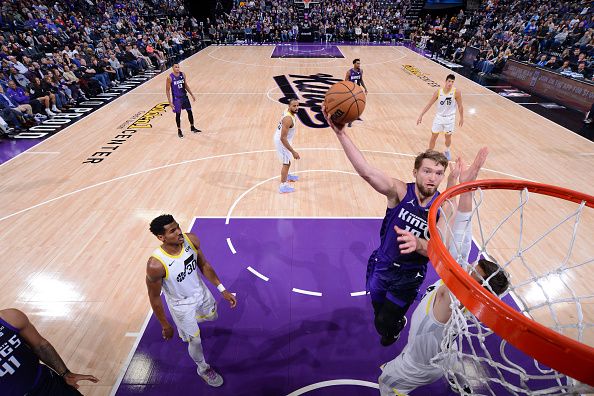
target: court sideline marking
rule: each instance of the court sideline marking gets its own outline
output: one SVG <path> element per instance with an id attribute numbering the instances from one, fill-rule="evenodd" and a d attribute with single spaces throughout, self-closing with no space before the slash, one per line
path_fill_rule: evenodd
<path id="1" fill-rule="evenodd" d="M 76 190 L 50 199 L 1 217 L 0 221 L 6 220 L 19 214 L 24 213 L 47 204 L 76 194 L 85 191 L 117 181 L 129 178 L 135 176 L 176 166 L 207 160 L 221 158 L 231 157 L 239 155 L 276 152 L 276 149 L 268 149 L 266 150 L 260 150 L 223 154 L 192 159 L 147 169 L 120 176 L 85 187 Z M 374 150 L 364 150 L 363 148 L 362 152 L 379 154 L 398 155 L 408 157 L 415 157 L 415 155 L 403 153 Z M 343 148 L 299 148 L 303 151 L 343 151 Z M 531 181 L 531 180 L 511 174 L 486 168 L 482 169 L 488 171 L 522 180 Z"/>

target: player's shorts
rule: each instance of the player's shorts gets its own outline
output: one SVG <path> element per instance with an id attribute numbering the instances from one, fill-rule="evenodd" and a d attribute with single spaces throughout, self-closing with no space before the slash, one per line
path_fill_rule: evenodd
<path id="1" fill-rule="evenodd" d="M 218 316 L 216 303 L 210 291 L 206 288 L 203 293 L 186 298 L 187 299 L 172 301 L 167 299 L 167 304 L 173 320 L 177 328 L 180 338 L 184 341 L 189 341 L 191 337 L 198 337 L 200 332 L 198 323 L 202 322 L 215 320 Z"/>
<path id="2" fill-rule="evenodd" d="M 180 98 L 174 98 L 172 102 L 173 106 L 173 112 L 175 113 L 179 113 L 183 110 L 191 110 L 191 104 L 189 99 L 187 95 Z"/>
<path id="3" fill-rule="evenodd" d="M 292 158 L 293 158 L 292 154 L 284 145 L 280 139 L 280 137 L 274 137 L 274 142 L 277 153 L 277 156 L 282 164 L 287 165 L 290 163 Z"/>
<path id="4" fill-rule="evenodd" d="M 376 250 L 371 255 L 368 261 L 366 287 L 373 302 L 382 303 L 387 299 L 398 306 L 404 308 L 410 306 L 417 296 L 421 285 L 425 279 L 426 271 L 426 265 L 414 268 L 401 266 L 397 263 L 383 261 Z"/>
<path id="5" fill-rule="evenodd" d="M 379 378 L 379 386 L 381 396 L 395 395 L 400 396 L 407 395 L 418 387 L 430 384 L 439 379 L 443 374 L 442 370 L 433 366 L 419 365 L 407 358 L 405 351 L 390 362 L 386 363 Z"/>
<path id="6" fill-rule="evenodd" d="M 432 133 L 437 133 L 444 132 L 447 134 L 453 134 L 455 127 L 455 117 L 447 117 L 435 116 L 432 127 Z"/>

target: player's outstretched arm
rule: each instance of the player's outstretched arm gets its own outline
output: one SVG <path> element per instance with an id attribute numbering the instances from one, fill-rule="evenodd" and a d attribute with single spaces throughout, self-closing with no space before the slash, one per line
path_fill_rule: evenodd
<path id="1" fill-rule="evenodd" d="M 200 270 L 207 279 L 215 286 L 220 290 L 219 288 L 222 284 L 217 275 L 214 269 L 208 261 L 200 247 L 200 242 L 198 238 L 195 234 L 189 233 L 187 235 L 196 250 L 197 257 L 198 261 L 197 264 Z M 237 305 L 237 301 L 235 296 L 229 291 L 223 288 L 221 292 L 223 297 L 230 303 L 231 308 L 233 308 Z"/>
<path id="2" fill-rule="evenodd" d="M 70 372 L 62 359 L 51 343 L 42 336 L 40 334 L 24 313 L 16 309 L 0 310 L 3 319 L 14 327 L 19 330 L 19 334 L 41 361 L 51 368 L 57 373 L 64 378 L 67 383 L 74 388 L 78 388 L 78 382 L 82 380 L 87 380 L 95 383 L 99 380 L 91 375 L 85 375 Z"/>
<path id="3" fill-rule="evenodd" d="M 472 242 L 472 227 L 470 223 L 473 206 L 472 198 L 474 192 L 467 192 L 460 195 L 457 207 L 456 209 L 454 200 L 454 207 L 457 211 L 454 217 L 454 213 L 447 213 L 441 217 L 451 219 L 451 236 L 449 231 L 446 231 L 445 240 L 451 255 L 458 260 L 460 264 L 467 264 Z M 468 167 L 462 158 L 458 158 L 455 166 L 458 170 L 460 183 L 470 182 L 476 180 L 479 172 L 485 162 L 488 155 L 488 151 L 487 147 L 483 147 L 478 151 L 472 164 Z M 440 229 L 444 230 L 446 228 L 442 227 Z"/>
<path id="4" fill-rule="evenodd" d="M 403 181 L 390 177 L 382 171 L 369 164 L 359 149 L 355 145 L 346 133 L 346 126 L 343 124 L 335 124 L 330 118 L 324 107 L 321 108 L 328 123 L 336 134 L 349 160 L 352 164 L 359 175 L 369 183 L 375 190 L 384 195 L 390 200 L 395 206 L 406 193 L 406 185 Z"/>

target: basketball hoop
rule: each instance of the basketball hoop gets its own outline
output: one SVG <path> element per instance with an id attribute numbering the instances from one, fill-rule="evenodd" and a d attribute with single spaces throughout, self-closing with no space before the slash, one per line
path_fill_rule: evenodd
<path id="1" fill-rule="evenodd" d="M 482 366 L 488 373 L 477 371 L 478 381 L 486 382 L 490 394 L 498 394 L 494 389 L 502 387 L 514 394 L 564 394 L 575 380 L 594 386 L 594 339 L 589 335 L 594 334 L 594 295 L 591 290 L 579 296 L 566 280 L 574 281 L 576 275 L 583 280 L 585 269 L 594 274 L 594 250 L 590 239 L 594 233 L 594 213 L 585 208 L 594 208 L 594 197 L 589 195 L 558 187 L 533 182 L 491 179 L 464 183 L 447 190 L 439 196 L 431 207 L 428 219 L 430 239 L 427 251 L 434 267 L 450 291 L 452 298 L 452 317 L 445 328 L 450 332 L 450 340 L 442 343 L 442 350 L 432 363 L 442 368 L 451 383 L 455 382 L 459 389 L 464 389 L 470 384 L 453 378 L 461 366 Z M 479 255 L 486 254 L 487 248 L 499 258 L 507 254 L 511 256 L 498 261 L 502 268 L 511 274 L 510 296 L 516 297 L 520 312 L 477 283 L 454 258 L 442 240 L 448 231 L 440 229 L 436 223 L 439 208 L 451 204 L 451 199 L 463 193 L 475 191 L 473 210 L 469 229 L 479 229 Z M 528 373 L 508 358 L 506 348 L 513 348 L 509 344 L 533 358 L 536 374 Z M 542 285 L 549 277 L 559 277 L 569 290 L 570 297 L 556 298 Z M 532 222 L 540 226 L 543 221 L 551 220 L 570 206 L 576 209 L 544 232 L 538 231 L 539 236 L 533 237 L 535 231 L 524 229 Z M 500 359 L 494 359 L 483 343 L 493 332 L 502 338 L 500 345 Z M 575 323 L 564 323 L 556 313 L 561 303 L 576 308 Z M 544 303 L 533 304 L 521 293 L 528 288 L 542 290 Z M 484 195 L 494 196 L 493 206 L 511 208 L 503 220 L 493 220 L 493 214 L 501 209 L 492 210 Z M 530 380 L 544 380 L 555 382 L 535 392 L 527 385 Z M 493 245 L 504 238 L 507 242 L 516 232 L 519 238 L 499 250 Z M 558 258 L 547 252 L 550 245 L 559 254 Z M 551 260 L 550 268 L 542 269 L 547 264 L 542 258 Z M 533 263 L 526 258 L 533 255 L 539 257 Z M 507 379 L 513 375 L 518 377 L 517 383 Z M 518 190 L 520 197 L 519 204 L 507 205 L 517 200 Z M 566 238 L 569 251 L 562 252 Z M 495 226 L 485 231 L 489 222 Z M 551 319 L 541 319 L 550 313 Z M 472 314 L 464 313 L 464 307 Z M 515 270 L 522 275 L 515 276 Z M 565 334 L 577 333 L 571 337 Z"/>
<path id="2" fill-rule="evenodd" d="M 304 5 L 305 10 L 306 9 L 309 9 L 310 4 L 312 0 L 302 0 Z"/>

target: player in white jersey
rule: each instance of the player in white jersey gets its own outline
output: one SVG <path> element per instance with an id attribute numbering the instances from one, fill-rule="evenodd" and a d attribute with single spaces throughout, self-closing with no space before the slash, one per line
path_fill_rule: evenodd
<path id="1" fill-rule="evenodd" d="M 417 125 L 421 124 L 424 114 L 429 110 L 433 103 L 437 102 L 437 110 L 432 127 L 432 135 L 429 144 L 429 150 L 433 150 L 435 146 L 438 137 L 441 132 L 445 133 L 445 143 L 446 149 L 444 153 L 449 161 L 451 157 L 450 149 L 451 145 L 451 140 L 455 127 L 455 117 L 456 109 L 458 109 L 460 116 L 459 126 L 462 127 L 464 120 L 462 98 L 460 90 L 453 87 L 455 79 L 455 74 L 449 74 L 446 78 L 445 86 L 437 90 L 423 110 L 417 121 Z"/>
<path id="2" fill-rule="evenodd" d="M 451 300 L 449 291 L 440 279 L 427 289 L 426 293 L 412 315 L 407 344 L 400 355 L 382 367 L 382 373 L 379 379 L 380 391 L 382 396 L 393 395 L 401 396 L 409 393 L 418 387 L 429 384 L 440 378 L 443 374 L 442 370 L 431 365 L 430 361 L 439 351 L 441 342 L 444 336 L 445 327 L 451 316 Z M 453 257 L 457 257 L 460 264 L 468 264 L 468 259 L 472 238 L 471 227 L 466 227 L 472 211 L 472 192 L 461 195 L 457 213 L 452 227 L 454 236 L 447 244 Z M 488 290 L 499 295 L 505 291 L 509 284 L 507 274 L 495 263 L 482 258 L 472 268 L 471 276 L 480 283 L 488 279 Z M 460 183 L 475 180 L 488 154 L 487 149 L 483 148 L 479 153 L 471 166 L 467 168 L 459 158 L 451 174 L 449 184 L 453 185 L 459 176 Z M 440 227 L 444 226 L 446 216 L 440 216 Z"/>
<path id="3" fill-rule="evenodd" d="M 291 144 L 296 132 L 296 115 L 299 108 L 299 103 L 298 99 L 290 99 L 288 107 L 283 114 L 275 132 L 273 140 L 277 151 L 277 154 L 282 164 L 281 173 L 281 183 L 279 189 L 279 193 L 290 193 L 296 190 L 290 186 L 288 182 L 294 182 L 298 180 L 298 175 L 289 175 L 289 171 L 291 164 L 291 157 L 296 160 L 300 159 L 299 153 L 295 151 Z"/>
<path id="4" fill-rule="evenodd" d="M 191 233 L 184 234 L 177 223 L 171 215 L 161 215 L 153 220 L 150 225 L 150 230 L 163 244 L 154 251 L 147 264 L 146 281 L 150 303 L 155 314 L 162 327 L 162 335 L 165 341 L 173 337 L 173 328 L 166 317 L 160 295 L 163 290 L 168 307 L 181 339 L 188 343 L 188 352 L 197 365 L 197 373 L 211 386 L 217 387 L 222 385 L 224 379 L 206 363 L 203 353 L 198 323 L 216 319 L 218 315 L 214 298 L 198 273 L 197 268 L 222 294 L 223 298 L 229 301 L 231 308 L 235 307 L 237 302 L 235 296 L 222 285 L 215 271 L 206 258 L 200 247 L 200 242 L 197 236 Z"/>

